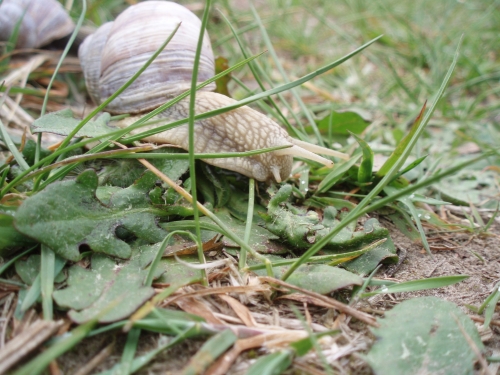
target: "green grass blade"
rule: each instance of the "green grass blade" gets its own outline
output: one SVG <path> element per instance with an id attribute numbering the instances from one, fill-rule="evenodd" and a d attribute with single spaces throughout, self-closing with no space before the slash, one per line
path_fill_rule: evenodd
<path id="1" fill-rule="evenodd" d="M 394 181 L 406 173 L 410 171 L 422 163 L 428 156 L 429 155 L 424 155 L 424 156 L 419 158 L 410 164 L 405 168 L 396 174 L 391 181 L 392 182 Z"/>
<path id="2" fill-rule="evenodd" d="M 454 275 L 452 276 L 447 276 L 431 278 L 420 280 L 414 280 L 391 285 L 383 287 L 373 292 L 363 293 L 359 298 L 366 298 L 374 295 L 381 294 L 395 293 L 410 292 L 431 289 L 439 288 L 455 284 L 469 278 L 469 276 L 459 275 Z"/>
<path id="3" fill-rule="evenodd" d="M 0 136 L 9 150 L 12 154 L 17 163 L 21 169 L 25 171 L 29 169 L 29 166 L 25 160 L 23 156 L 19 151 L 10 137 L 2 121 L 0 119 Z"/>
<path id="4" fill-rule="evenodd" d="M 500 300 L 500 283 L 498 283 L 495 288 L 495 291 L 488 297 L 488 301 L 485 312 L 485 317 L 484 326 L 487 327 L 489 326 L 493 318 L 494 313 L 498 303 Z"/>
<path id="5" fill-rule="evenodd" d="M 295 136 L 304 141 L 306 140 L 304 136 L 301 132 L 298 132 L 296 128 L 292 126 L 276 103 L 272 98 L 268 98 L 276 114 L 277 115 L 274 117 L 281 118 L 289 132 L 293 133 Z M 262 91 L 265 91 L 266 89 L 262 81 L 261 77 L 266 77 L 264 72 L 256 62 L 250 62 L 248 65 L 252 73 L 255 80 L 259 86 Z M 245 58 L 248 57 L 248 53 L 241 39 L 231 23 L 224 14 L 221 12 L 222 17 L 228 26 L 230 28 L 234 38 L 238 44 L 241 52 Z M 242 82 L 234 76 L 233 80 L 242 86 Z M 285 99 L 279 93 L 278 96 L 284 103 L 286 103 Z M 296 124 L 301 124 L 298 120 Z M 267 83 L 271 84 L 270 79 Z M 291 110 L 290 113 L 294 113 Z M 247 87 L 243 85 L 243 87 Z"/>
<path id="6" fill-rule="evenodd" d="M 0 267 L 0 275 L 1 275 L 12 265 L 18 260 L 32 252 L 38 245 L 36 245 L 31 248 L 19 254 L 8 261 L 1 266 Z"/>
<path id="7" fill-rule="evenodd" d="M 419 215 L 415 206 L 412 200 L 408 196 L 398 197 L 397 200 L 406 206 L 412 216 L 415 223 L 419 232 L 422 243 L 427 253 L 432 256 L 430 249 Z M 399 190 L 391 186 L 385 186 L 384 191 L 388 196 L 392 196 Z"/>
<path id="8" fill-rule="evenodd" d="M 201 240 L 201 230 L 199 224 L 199 215 L 197 194 L 196 173 L 194 153 L 195 147 L 195 134 L 194 125 L 195 121 L 196 93 L 197 79 L 202 46 L 210 9 L 211 0 L 207 0 L 202 18 L 201 27 L 199 33 L 192 74 L 191 85 L 189 108 L 189 116 L 188 120 L 189 134 L 188 140 L 189 150 L 189 171 L 192 187 L 191 191 L 193 214 L 195 223 L 197 224 L 195 228 L 196 237 Z M 201 241 L 197 241 L 198 257 L 200 264 L 206 263 Z M 208 285 L 208 280 L 206 270 L 204 270 L 204 284 Z"/>
<path id="9" fill-rule="evenodd" d="M 325 176 L 318 186 L 316 193 L 317 194 L 323 193 L 327 191 L 338 182 L 357 161 L 361 158 L 362 154 L 360 151 L 359 153 L 352 155 L 350 159 L 336 164 L 328 174 L 329 175 Z"/>
<path id="10" fill-rule="evenodd" d="M 484 310 L 490 303 L 495 296 L 495 294 L 499 291 L 500 285 L 500 283 L 498 283 L 495 287 L 493 292 L 489 295 L 481 305 L 478 310 L 478 313 L 481 314 L 485 311 Z"/>
<path id="11" fill-rule="evenodd" d="M 363 154 L 363 158 L 360 164 L 358 171 L 358 181 L 361 185 L 369 182 L 373 179 L 372 174 L 374 159 L 374 154 L 368 143 L 354 133 L 350 132 L 351 136 L 353 136 L 361 147 Z"/>
<path id="12" fill-rule="evenodd" d="M 120 375 L 128 375 L 133 373 L 132 366 L 137 347 L 141 333 L 141 329 L 137 328 L 132 328 L 128 333 L 120 364 L 120 372 L 119 370 Z"/>
<path id="13" fill-rule="evenodd" d="M 47 87 L 41 110 L 40 117 L 45 114 L 48 101 L 49 95 L 50 90 L 62 64 L 75 40 L 85 18 L 86 11 L 87 7 L 85 0 L 81 0 L 82 8 L 79 18 L 75 26 L 75 28 L 70 37 L 61 55 Z"/>
<path id="14" fill-rule="evenodd" d="M 351 222 L 364 215 L 364 210 L 389 182 L 401 167 L 406 159 L 409 155 L 413 147 L 429 121 L 439 101 L 443 94 L 458 60 L 460 47 L 463 39 L 463 35 L 459 42 L 451 65 L 436 95 L 435 101 L 432 104 L 421 123 L 419 128 L 413 135 L 407 146 L 403 151 L 398 161 L 393 164 L 384 177 L 364 199 L 326 236 L 321 239 L 304 253 L 302 257 L 297 260 L 283 276 L 282 279 L 285 280 L 301 265 L 308 261 L 308 259 L 319 251 L 336 235 Z M 414 191 L 412 188 L 400 190 L 401 192 Z M 392 197 L 385 202 L 389 202 L 395 199 L 395 195 Z M 417 184 L 412 187 L 414 188 L 420 184 Z M 432 178 L 425 181 L 430 182 Z M 376 203 L 380 204 L 380 201 Z"/>
<path id="15" fill-rule="evenodd" d="M 271 42 L 268 34 L 263 24 L 262 23 L 261 19 L 254 6 L 251 3 L 251 9 L 253 16 L 256 21 L 258 25 L 264 42 L 270 53 L 275 65 L 280 73 L 285 83 L 291 83 L 281 63 Z M 320 133 L 316 123 L 313 118 L 310 111 L 304 103 L 301 97 L 298 93 L 296 89 L 292 88 L 290 91 L 299 105 L 303 114 L 304 114 L 316 137 L 317 141 L 320 146 L 324 146 L 323 138 Z M 301 124 L 300 120 L 297 124 Z"/>
<path id="16" fill-rule="evenodd" d="M 53 320 L 53 306 L 52 293 L 54 288 L 55 268 L 55 254 L 48 246 L 41 244 L 41 266 L 40 270 L 41 284 L 42 306 L 43 310 L 43 316 L 45 320 Z"/>
<path id="17" fill-rule="evenodd" d="M 262 34 L 262 38 L 273 59 L 274 63 L 278 69 L 285 83 L 290 83 L 290 79 L 288 77 L 278 56 L 275 51 L 270 39 L 259 15 L 253 5 L 249 6 L 252 11 L 253 16 L 259 26 L 260 33 Z M 317 125 L 312 116 L 310 111 L 307 107 L 299 94 L 298 94 L 296 89 L 291 89 L 290 91 L 297 102 L 302 112 L 306 118 L 313 131 L 320 146 L 324 146 L 323 138 L 320 133 Z M 302 126 L 300 121 L 298 121 L 299 126 Z"/>
<path id="18" fill-rule="evenodd" d="M 39 273 L 35 278 L 23 301 L 22 300 L 21 308 L 21 312 L 24 313 L 31 307 L 35 304 L 41 293 L 41 278 Z"/>
<path id="19" fill-rule="evenodd" d="M 8 165 L 4 164 L 1 168 L 0 166 L 0 170 L 3 170 L 0 179 L 0 187 L 2 187 L 5 183 L 7 176 L 10 171 L 10 165 Z"/>
<path id="20" fill-rule="evenodd" d="M 189 237 L 196 243 L 198 247 L 202 246 L 200 239 L 201 237 L 193 235 L 193 233 L 183 230 L 174 230 L 169 233 L 162 242 L 158 251 L 154 259 L 151 264 L 149 271 L 144 284 L 146 286 L 151 286 L 152 284 L 156 269 L 158 266 L 168 244 L 173 235 L 185 235 Z M 196 223 L 194 220 L 193 222 L 196 227 Z M 186 227 L 182 226 L 184 228 Z"/>
<path id="21" fill-rule="evenodd" d="M 247 215 L 246 224 L 244 238 L 244 243 L 248 245 L 251 233 L 252 226 L 253 220 L 254 207 L 255 195 L 255 180 L 250 177 L 249 182 L 248 208 Z M 246 249 L 242 248 L 239 255 L 239 268 L 242 269 L 246 266 L 247 254 Z"/>
<path id="22" fill-rule="evenodd" d="M 275 113 L 275 117 L 281 119 L 285 125 L 288 131 L 292 133 L 296 136 L 303 140 L 305 140 L 302 134 L 298 132 L 296 128 L 292 126 L 275 101 L 271 98 L 268 98 Z M 252 73 L 255 80 L 259 86 L 262 91 L 265 91 L 265 87 L 263 83 L 262 78 L 268 78 L 264 71 L 260 67 L 259 63 L 251 61 L 248 65 Z M 237 32 L 234 28 L 231 23 L 223 13 L 221 13 L 222 16 L 232 33 L 239 46 L 240 50 L 245 58 L 248 56 L 247 47 L 246 49 L 242 40 L 239 36 Z M 278 94 L 278 98 L 288 107 L 290 106 L 286 102 L 285 98 L 280 94 Z M 242 82 L 233 76 L 233 80 L 238 83 L 242 86 Z M 268 84 L 272 84 L 271 80 L 267 79 Z M 297 117 L 297 124 L 301 125 Z M 290 111 L 291 115 L 295 112 Z M 268 110 L 267 112 L 272 112 Z M 245 88 L 247 87 L 243 85 Z"/>
<path id="23" fill-rule="evenodd" d="M 333 254 L 317 256 L 314 256 L 309 259 L 309 263 L 326 263 L 329 265 L 334 266 L 356 258 L 370 251 L 378 246 L 386 240 L 383 239 L 370 244 L 362 249 L 344 253 Z M 289 265 L 294 263 L 297 259 L 296 257 L 291 259 L 287 259 L 276 261 L 271 263 L 272 267 L 276 267 Z M 266 266 L 263 264 L 257 264 L 246 267 L 249 270 L 257 270 L 264 269 Z"/>
<path id="24" fill-rule="evenodd" d="M 426 108 L 426 104 L 425 103 L 413 124 L 410 131 L 402 140 L 398 145 L 394 151 L 379 170 L 376 175 L 379 177 L 383 177 L 388 173 L 392 166 L 396 164 L 401 162 L 401 160 L 406 160 L 406 158 L 402 159 L 401 158 L 404 152 L 408 157 L 410 153 L 405 153 L 409 146 L 411 151 L 412 145 L 410 147 L 410 143 L 414 136 L 421 128 L 420 126 L 422 122 L 424 112 Z"/>
<path id="25" fill-rule="evenodd" d="M 288 148 L 293 147 L 289 145 L 279 146 L 260 149 L 242 152 L 218 153 L 197 153 L 193 154 L 195 159 L 231 158 L 252 156 Z M 167 159 L 171 160 L 178 159 L 188 159 L 189 155 L 180 153 L 139 153 L 123 152 L 119 153 L 117 152 L 115 156 L 109 156 L 113 158 L 133 159 L 137 158 L 154 159 Z M 116 150 L 119 151 L 126 151 L 124 150 Z M 101 159 L 104 155 L 101 154 Z M 85 160 L 92 160 L 90 158 Z"/>

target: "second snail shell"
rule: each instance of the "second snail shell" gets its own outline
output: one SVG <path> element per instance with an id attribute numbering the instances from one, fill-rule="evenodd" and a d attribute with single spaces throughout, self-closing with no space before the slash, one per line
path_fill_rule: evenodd
<path id="1" fill-rule="evenodd" d="M 180 28 L 165 49 L 134 83 L 106 107 L 110 113 L 140 113 L 157 107 L 190 88 L 196 46 L 202 22 L 190 11 L 178 4 L 166 1 L 148 1 L 130 7 L 117 17 L 115 21 L 103 25 L 80 46 L 79 55 L 90 95 L 97 104 L 102 103 L 137 72 L 182 21 Z M 207 163 L 237 172 L 260 181 L 282 181 L 289 177 L 292 168 L 293 156 L 303 157 L 331 166 L 331 161 L 315 154 L 315 152 L 346 158 L 344 154 L 291 138 L 283 128 L 266 116 L 244 105 L 236 110 L 195 122 L 195 153 L 240 152 L 286 145 L 290 148 L 250 157 L 207 159 Z M 201 92 L 196 93 L 195 113 L 199 114 L 236 103 L 232 98 L 211 92 L 215 85 L 209 85 Z M 188 129 L 186 124 L 176 128 L 148 137 L 147 141 L 172 144 L 188 150 Z M 205 31 L 198 75 L 200 84 L 214 75 L 214 60 L 209 38 Z M 157 116 L 166 124 L 187 117 L 189 113 L 189 98 L 182 100 Z M 121 122 L 118 126 L 127 126 L 138 119 L 133 117 Z"/>
<path id="2" fill-rule="evenodd" d="M 20 22 L 16 46 L 18 48 L 37 48 L 68 35 L 74 30 L 74 23 L 61 4 L 55 0 L 3 0 L 0 5 L 0 41 L 7 41 L 11 36 L 18 22 Z"/>

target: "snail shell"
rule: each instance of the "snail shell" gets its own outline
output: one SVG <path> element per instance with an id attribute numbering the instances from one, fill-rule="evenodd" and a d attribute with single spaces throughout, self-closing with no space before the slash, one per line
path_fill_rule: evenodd
<path id="1" fill-rule="evenodd" d="M 178 4 L 165 1 L 148 1 L 130 7 L 117 17 L 115 21 L 103 25 L 80 46 L 79 55 L 90 97 L 98 104 L 105 100 L 136 73 L 167 38 L 178 24 L 182 22 L 177 32 L 165 49 L 134 83 L 108 105 L 107 110 L 113 113 L 138 113 L 155 108 L 181 93 L 190 89 L 192 72 L 198 36 L 201 28 L 201 22 L 193 13 Z M 259 181 L 282 181 L 289 177 L 292 168 L 293 156 L 301 156 L 331 166 L 332 162 L 313 153 L 317 152 L 338 156 L 337 152 L 293 139 L 277 124 L 266 116 L 248 107 L 244 106 L 223 114 L 195 122 L 195 153 L 241 152 L 264 148 L 288 145 L 293 147 L 264 154 L 241 158 L 206 159 L 207 163 L 238 172 Z M 198 91 L 196 95 L 195 112 L 199 114 L 236 103 L 233 99 L 212 92 Z M 147 141 L 172 144 L 188 150 L 188 126 L 184 125 L 146 138 Z M 200 83 L 214 76 L 214 61 L 209 39 L 205 32 L 198 76 Z M 167 123 L 186 118 L 189 113 L 189 98 L 185 98 L 157 116 Z M 123 127 L 135 122 L 137 118 L 131 117 L 117 124 Z M 213 90 L 216 85 L 209 85 L 203 90 Z"/>
<path id="2" fill-rule="evenodd" d="M 3 0 L 0 5 L 0 41 L 7 41 L 12 34 L 18 21 L 22 19 L 16 44 L 16 48 L 37 48 L 46 45 L 71 33 L 75 27 L 74 23 L 61 4 L 55 0 Z"/>
<path id="3" fill-rule="evenodd" d="M 79 51 L 79 55 L 89 94 L 95 103 L 101 103 L 119 89 L 152 55 L 181 22 L 180 28 L 164 50 L 140 77 L 116 99 L 108 105 L 107 110 L 112 113 L 139 113 L 153 109 L 166 102 L 169 97 L 174 97 L 190 88 L 193 65 L 201 22 L 194 14 L 184 7 L 176 3 L 160 1 L 148 1 L 130 7 L 118 16 L 116 20 L 103 25 L 92 35 L 86 38 Z M 202 82 L 214 76 L 214 59 L 208 34 L 205 33 L 197 78 Z M 213 84 L 203 89 L 212 91 L 215 87 Z"/>

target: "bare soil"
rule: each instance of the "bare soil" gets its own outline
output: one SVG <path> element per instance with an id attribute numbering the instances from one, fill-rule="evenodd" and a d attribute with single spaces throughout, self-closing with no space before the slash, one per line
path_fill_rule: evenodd
<path id="1" fill-rule="evenodd" d="M 396 266 L 383 266 L 375 277 L 403 281 L 448 275 L 469 275 L 470 277 L 461 283 L 443 288 L 410 293 L 379 295 L 358 303 L 356 307 L 378 318 L 382 317 L 384 312 L 404 300 L 421 296 L 435 296 L 455 303 L 474 319 L 487 349 L 487 356 L 500 356 L 500 331 L 498 306 L 494 318 L 497 325 L 492 325 L 490 329 L 483 329 L 480 317 L 467 308 L 467 305 L 479 306 L 491 292 L 493 288 L 500 279 L 500 225 L 495 224 L 488 233 L 479 235 L 464 232 L 431 234 L 435 229 L 429 231 L 428 239 L 432 248 L 442 250 L 432 250 L 432 257 L 427 254 L 421 244 L 412 242 L 397 230 L 390 221 L 379 218 L 384 226 L 390 229 L 391 235 L 402 261 Z M 295 303 L 300 312 L 311 317 L 311 322 L 329 329 L 338 328 L 342 329 L 342 335 L 336 338 L 326 337 L 320 341 L 323 353 L 337 373 L 350 374 L 372 374 L 371 370 L 358 355 L 369 350 L 374 338 L 369 329 L 363 324 L 331 309 Z M 126 335 L 104 334 L 84 341 L 72 351 L 59 359 L 58 363 L 64 374 L 72 374 L 84 364 L 88 362 L 110 343 L 114 342 L 113 352 L 97 367 L 90 373 L 96 373 L 109 368 L 120 360 Z M 190 339 L 161 354 L 149 365 L 138 374 L 177 374 L 189 361 L 203 343 L 203 339 Z M 258 323 L 269 324 L 263 316 L 272 317 L 272 325 L 289 326 L 295 317 L 288 304 L 280 300 L 270 301 L 259 297 L 259 305 L 247 304 Z M 314 352 L 294 361 L 294 366 L 286 373 L 291 374 L 322 374 L 321 361 Z M 228 374 L 243 374 L 259 355 L 265 353 L 264 349 L 246 351 L 235 361 Z M 160 335 L 142 332 L 138 354 L 145 353 L 157 347 Z M 499 365 L 493 363 L 488 367 L 491 374 L 499 374 Z M 341 293 L 335 297 L 341 299 L 348 296 Z M 226 314 L 229 309 L 223 309 Z"/>

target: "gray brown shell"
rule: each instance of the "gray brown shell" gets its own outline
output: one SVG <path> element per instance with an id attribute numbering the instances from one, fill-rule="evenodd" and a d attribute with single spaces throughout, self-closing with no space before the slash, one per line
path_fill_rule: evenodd
<path id="1" fill-rule="evenodd" d="M 8 41 L 13 32 L 18 21 L 22 19 L 16 44 L 16 48 L 37 48 L 48 44 L 53 41 L 69 35 L 74 29 L 74 23 L 62 5 L 57 0 L 3 0 L 0 6 L 0 41 Z"/>
<path id="2" fill-rule="evenodd" d="M 112 113 L 140 113 L 154 108 L 166 102 L 168 98 L 176 96 L 190 88 L 193 65 L 198 37 L 201 27 L 201 21 L 191 11 L 176 3 L 164 1 L 147 1 L 130 7 L 118 16 L 115 21 L 103 25 L 93 34 L 86 38 L 79 50 L 79 56 L 86 80 L 87 88 L 94 102 L 99 104 L 115 92 L 136 73 L 170 35 L 180 22 L 180 28 L 164 50 L 140 77 L 105 109 Z M 214 75 L 214 59 L 208 36 L 205 32 L 197 80 L 201 83 Z M 211 85 L 204 89 L 213 90 L 215 86 Z"/>

